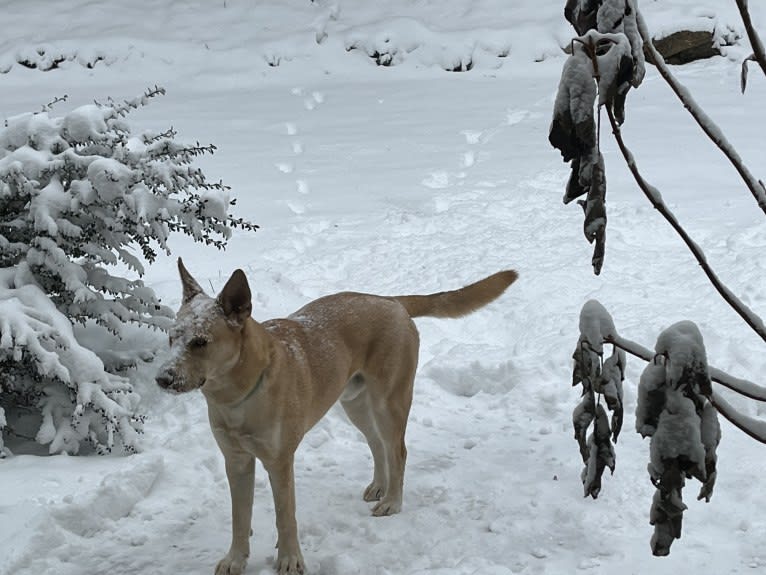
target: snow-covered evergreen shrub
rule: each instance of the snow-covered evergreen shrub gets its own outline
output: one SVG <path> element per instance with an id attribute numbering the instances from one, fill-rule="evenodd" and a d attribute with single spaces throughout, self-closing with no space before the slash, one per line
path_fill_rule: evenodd
<path id="1" fill-rule="evenodd" d="M 256 226 L 230 215 L 228 188 L 219 182 L 209 182 L 194 162 L 197 157 L 215 151 L 214 146 L 178 144 L 174 130 L 133 134 L 125 117 L 165 91 L 158 87 L 131 101 L 87 104 L 61 116 L 53 116 L 49 106 L 40 111 L 9 118 L 0 132 L 0 303 L 3 309 L 0 333 L 0 408 L 32 404 L 43 412 L 43 424 L 36 440 L 49 445 L 51 452 L 76 452 L 82 439 L 88 439 L 101 449 L 111 450 L 116 436 L 125 447 L 134 449 L 138 418 L 134 413 L 135 397 L 126 381 L 106 373 L 100 360 L 77 343 L 70 323 L 95 324 L 118 336 L 127 322 L 163 329 L 173 314 L 142 281 L 118 276 L 118 265 L 141 277 L 145 262 L 154 262 L 159 250 L 169 252 L 167 241 L 174 231 L 222 249 L 235 226 L 253 230 Z"/>
<path id="2" fill-rule="evenodd" d="M 75 338 L 70 320 L 56 308 L 51 299 L 36 283 L 26 262 L 22 262 L 15 268 L 0 268 L 0 428 L 10 424 L 9 418 L 14 411 L 32 409 L 39 410 L 41 420 L 34 440 L 48 446 L 51 453 L 78 453 L 81 440 L 87 440 L 100 452 L 110 451 L 117 440 L 126 451 L 135 451 L 143 419 L 136 411 L 139 398 L 126 378 L 105 372 L 103 364 L 96 354 L 80 345 Z M 0 457 L 6 453 L 0 434 Z"/>

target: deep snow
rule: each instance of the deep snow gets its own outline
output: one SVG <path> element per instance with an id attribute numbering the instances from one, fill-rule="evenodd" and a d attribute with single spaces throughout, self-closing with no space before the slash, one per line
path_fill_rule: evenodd
<path id="1" fill-rule="evenodd" d="M 573 33 L 562 19 L 563 2 L 480 0 L 361 2 L 280 1 L 68 3 L 66 8 L 32 0 L 3 5 L 0 73 L 5 117 L 32 110 L 66 92 L 70 108 L 94 99 L 135 96 L 156 82 L 169 94 L 136 115 L 139 127 L 176 128 L 182 138 L 215 143 L 220 150 L 203 164 L 209 178 L 223 178 L 238 199 L 237 212 L 263 226 L 256 234 L 237 234 L 224 254 L 179 239 L 173 255 L 148 268 L 146 279 L 167 304 L 177 308 L 181 291 L 173 260 L 179 254 L 203 286 L 218 291 L 236 266 L 245 270 L 253 288 L 256 319 L 285 316 L 317 296 L 346 289 L 388 294 L 424 293 L 457 287 L 505 267 L 517 268 L 522 277 L 500 301 L 461 320 L 420 319 L 421 359 L 408 435 L 409 454 L 403 512 L 391 518 L 372 518 L 360 495 L 371 474 L 371 459 L 361 436 L 335 409 L 305 438 L 296 462 L 299 535 L 309 569 L 314 574 L 441 575 L 531 573 L 757 573 L 766 568 L 766 533 L 763 448 L 723 421 L 717 487 L 710 504 L 694 502 L 697 486 L 687 487 L 684 535 L 666 559 L 650 556 L 648 442 L 632 431 L 638 378 L 645 364 L 629 356 L 625 389 L 626 423 L 618 444 L 616 473 L 606 478 L 598 501 L 582 498 L 581 463 L 570 417 L 580 398 L 569 382 L 580 307 L 594 297 L 610 311 L 620 334 L 650 346 L 663 328 L 685 318 L 700 325 L 711 365 L 756 381 L 766 368 L 763 345 L 721 301 L 670 229 L 636 189 L 608 133 L 602 137 L 607 174 L 607 254 L 602 275 L 593 276 L 579 208 L 560 204 L 569 170 L 546 139 L 563 56 L 559 48 Z M 202 395 L 168 396 L 156 390 L 150 370 L 135 377 L 148 416 L 143 453 L 129 457 L 15 456 L 0 462 L 0 575 L 210 573 L 229 543 L 229 503 L 223 463 L 210 434 Z M 732 290 L 757 312 L 766 313 L 766 221 L 744 187 L 649 65 L 643 86 L 629 95 L 624 136 L 647 180 L 656 185 Z M 766 80 L 753 68 L 745 96 L 739 94 L 739 59 L 746 49 L 734 47 L 729 55 L 675 70 L 758 176 L 763 178 Z M 270 573 L 276 537 L 272 499 L 263 469 L 258 468 L 249 574 Z M 734 2 L 644 1 L 640 4 L 653 28 L 713 15 L 721 25 L 737 25 Z M 393 67 L 381 67 L 347 43 L 361 33 L 400 46 L 421 43 Z M 72 59 L 45 73 L 14 64 L 17 55 L 32 59 L 39 46 Z M 442 63 L 463 61 L 467 51 L 478 56 L 471 72 L 444 72 Z M 751 1 L 754 18 L 766 32 L 766 7 Z M 750 416 L 764 413 L 760 407 L 725 395 Z"/>

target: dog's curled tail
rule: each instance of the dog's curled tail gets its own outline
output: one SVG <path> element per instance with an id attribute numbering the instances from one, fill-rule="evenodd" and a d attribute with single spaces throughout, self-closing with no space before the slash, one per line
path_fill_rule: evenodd
<path id="1" fill-rule="evenodd" d="M 494 274 L 460 289 L 427 295 L 416 295 L 398 296 L 393 298 L 404 306 L 411 318 L 426 316 L 444 318 L 457 318 L 471 313 L 493 301 L 501 295 L 518 277 L 518 273 L 514 270 L 506 270 Z"/>

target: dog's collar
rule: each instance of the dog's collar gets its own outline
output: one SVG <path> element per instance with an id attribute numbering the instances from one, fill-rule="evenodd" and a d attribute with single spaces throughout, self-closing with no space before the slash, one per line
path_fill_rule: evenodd
<path id="1" fill-rule="evenodd" d="M 242 403 L 254 395 L 262 385 L 265 379 L 266 375 L 266 370 L 264 369 L 257 380 L 255 384 L 252 388 L 238 403 Z"/>

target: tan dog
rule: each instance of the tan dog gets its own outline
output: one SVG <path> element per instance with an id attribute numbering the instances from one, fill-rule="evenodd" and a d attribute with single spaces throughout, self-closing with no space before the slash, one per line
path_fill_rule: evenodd
<path id="1" fill-rule="evenodd" d="M 230 549 L 216 567 L 215 575 L 238 575 L 244 571 L 249 551 L 254 484 L 254 458 L 260 459 L 268 473 L 274 499 L 278 537 L 277 569 L 281 575 L 303 573 L 304 565 L 296 531 L 293 456 L 304 435 L 338 399 L 352 422 L 363 432 L 375 460 L 373 478 L 363 495 L 364 501 L 377 501 L 372 511 L 376 517 L 396 513 L 401 509 L 406 452 L 404 439 L 418 357 L 419 335 L 411 318 L 421 316 L 460 318 L 494 300 L 518 277 L 516 271 L 503 271 L 461 289 L 432 295 L 387 297 L 346 292 L 319 298 L 286 318 L 259 323 L 251 318 L 251 293 L 244 272 L 236 269 L 216 299 L 207 296 L 179 259 L 178 264 L 183 287 L 183 301 L 170 335 L 170 358 L 161 368 L 156 381 L 161 387 L 179 393 L 200 388 L 206 400 L 213 434 L 223 454 L 232 502 L 232 541 Z"/>

